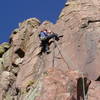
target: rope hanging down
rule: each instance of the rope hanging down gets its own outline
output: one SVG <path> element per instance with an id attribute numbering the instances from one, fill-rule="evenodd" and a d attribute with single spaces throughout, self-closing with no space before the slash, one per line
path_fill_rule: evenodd
<path id="1" fill-rule="evenodd" d="M 55 48 L 56 46 L 58 50 L 60 55 L 61 55 L 62 59 L 68 67 L 69 70 L 70 67 L 68 63 L 63 56 L 54 38 L 54 42 L 53 55 L 53 68 L 54 66 L 55 62 L 54 64 L 55 54 Z M 83 92 L 83 100 L 88 100 L 88 99 L 85 93 L 86 89 L 85 91 L 85 82 L 83 72 L 82 75 L 82 80 Z"/>
<path id="2" fill-rule="evenodd" d="M 53 53 L 53 59 L 52 63 L 53 61 L 52 65 L 54 68 L 55 62 L 55 50 L 56 46 L 55 42 L 55 38 L 53 38 L 54 42 Z"/>
<path id="3" fill-rule="evenodd" d="M 88 99 L 85 93 L 86 89 L 85 91 L 85 81 L 83 73 L 82 74 L 82 79 L 83 91 L 83 100 L 88 100 Z"/>
<path id="4" fill-rule="evenodd" d="M 53 68 L 54 66 L 55 53 L 55 50 L 54 52 L 56 46 L 58 50 L 60 55 L 61 55 L 61 57 L 64 62 L 68 67 L 69 70 L 70 67 L 68 63 L 63 56 L 54 38 L 54 42 L 53 55 Z"/>

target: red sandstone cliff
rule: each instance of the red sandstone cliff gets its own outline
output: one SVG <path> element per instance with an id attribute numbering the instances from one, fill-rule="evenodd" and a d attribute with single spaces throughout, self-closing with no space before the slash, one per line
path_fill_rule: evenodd
<path id="1" fill-rule="evenodd" d="M 100 100 L 100 95 L 99 97 L 100 89 L 100 66 L 99 62 L 100 56 L 100 27 L 99 29 L 100 23 L 100 0 L 70 0 L 66 4 L 60 15 L 55 25 L 50 22 L 46 21 L 42 23 L 36 18 L 31 18 L 19 24 L 19 28 L 14 30 L 10 38 L 10 46 L 6 47 L 1 45 L 0 49 L 2 48 L 0 55 L 0 100 Z M 38 37 L 38 33 L 44 28 L 49 29 L 60 35 L 65 35 L 55 44 L 57 44 L 54 49 L 54 42 L 50 46 L 50 54 L 44 54 L 40 56 L 38 55 L 41 50 L 40 46 L 39 48 L 40 42 Z"/>

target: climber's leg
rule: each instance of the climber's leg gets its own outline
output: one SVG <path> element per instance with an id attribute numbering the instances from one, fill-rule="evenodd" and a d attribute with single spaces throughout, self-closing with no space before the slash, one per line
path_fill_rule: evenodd
<path id="1" fill-rule="evenodd" d="M 58 34 L 52 33 L 54 34 L 51 34 L 48 36 L 47 37 L 48 42 L 50 39 L 55 38 L 55 40 L 59 40 Z"/>

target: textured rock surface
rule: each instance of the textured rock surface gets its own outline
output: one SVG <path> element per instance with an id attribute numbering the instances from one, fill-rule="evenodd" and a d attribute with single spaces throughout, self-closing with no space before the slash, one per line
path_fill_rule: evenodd
<path id="1" fill-rule="evenodd" d="M 99 100 L 100 98 L 100 94 L 99 96 L 100 90 L 100 82 L 92 82 L 92 84 L 90 86 L 89 90 L 89 94 L 88 94 L 90 98 L 88 99 L 91 100 Z"/>
<path id="2" fill-rule="evenodd" d="M 3 63 L 3 58 L 0 58 L 0 72 L 1 74 L 4 68 Z"/>
<path id="3" fill-rule="evenodd" d="M 1 44 L 0 47 L 0 56 L 1 58 L 3 54 L 10 48 L 10 44 L 5 42 L 6 43 Z"/>
<path id="4" fill-rule="evenodd" d="M 100 0 L 69 0 L 65 5 L 64 9 L 62 11 L 56 24 L 52 24 L 51 22 L 45 20 L 42 24 L 37 18 L 31 18 L 19 24 L 19 28 L 15 29 L 12 33 L 10 37 L 9 44 L 10 42 L 11 47 L 3 47 L 8 49 L 2 53 L 0 49 L 1 56 L 0 61 L 0 100 L 85 100 L 84 97 L 90 100 L 100 100 L 99 92 L 100 93 L 100 66 L 99 62 L 100 56 L 100 27 L 99 29 L 100 23 Z M 40 46 L 40 41 L 38 37 L 38 33 L 45 28 L 61 35 L 65 35 L 56 43 L 56 48 L 53 41 L 50 46 L 50 54 L 45 54 L 39 55 L 41 50 Z"/>
<path id="5" fill-rule="evenodd" d="M 60 46 L 62 46 L 62 50 L 66 59 L 66 56 L 69 56 L 72 61 L 73 65 L 72 66 L 70 65 L 72 68 L 78 69 L 88 74 L 89 78 L 94 79 L 96 79 L 100 74 L 99 60 L 100 54 L 99 56 L 100 51 L 99 49 L 100 31 L 100 27 L 99 29 L 100 23 L 100 13 L 99 15 L 100 9 L 100 4 L 99 0 L 70 0 L 70 2 L 68 2 L 68 6 L 64 6 L 66 7 L 62 10 L 62 12 L 59 17 L 59 19 L 55 27 L 59 27 L 58 30 L 58 32 L 64 34 L 64 37 L 62 41 L 65 42 Z M 95 74 L 92 74 L 93 73 Z"/>

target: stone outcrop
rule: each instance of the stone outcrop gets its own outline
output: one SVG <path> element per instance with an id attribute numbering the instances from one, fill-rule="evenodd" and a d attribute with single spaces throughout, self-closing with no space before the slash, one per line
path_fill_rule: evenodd
<path id="1" fill-rule="evenodd" d="M 10 44 L 5 42 L 6 43 L 1 44 L 0 47 L 0 56 L 1 58 L 3 54 L 10 48 Z"/>
<path id="2" fill-rule="evenodd" d="M 100 95 L 99 97 L 100 89 L 100 69 L 99 65 L 100 51 L 100 28 L 99 30 L 100 22 L 100 10 L 99 12 L 100 6 L 100 0 L 69 0 L 66 4 L 60 15 L 58 21 L 54 24 L 48 21 L 41 22 L 35 18 L 31 18 L 19 24 L 19 28 L 15 29 L 12 33 L 10 37 L 8 45 L 0 45 L 0 100 L 100 100 Z M 52 40 L 50 47 L 50 53 L 48 54 L 44 53 L 40 55 L 41 50 L 39 37 L 38 36 L 39 32 L 44 28 L 52 31 L 59 34 L 64 36 L 57 41 Z"/>
<path id="3" fill-rule="evenodd" d="M 62 50 L 65 55 L 65 56 L 69 56 L 73 64 L 74 65 L 69 65 L 73 68 L 71 69 L 78 69 L 83 72 L 87 74 L 90 79 L 94 79 L 94 80 L 100 75 L 99 58 L 100 57 L 99 54 L 100 50 L 99 49 L 99 34 L 100 28 L 99 30 L 100 21 L 100 17 L 99 13 L 100 5 L 99 7 L 100 3 L 99 0 L 68 0 L 70 1 L 66 3 L 68 3 L 62 11 L 60 15 L 56 25 L 55 27 L 61 27 L 62 25 L 62 28 L 58 28 L 58 32 L 64 34 L 64 38 L 63 39 L 64 43 L 62 46 Z M 95 74 L 92 74 L 93 73 Z"/>
<path id="4" fill-rule="evenodd" d="M 3 63 L 3 58 L 0 58 L 0 72 L 1 74 L 4 68 Z"/>

